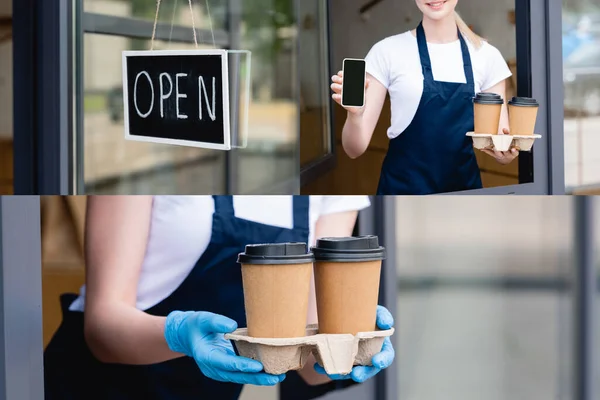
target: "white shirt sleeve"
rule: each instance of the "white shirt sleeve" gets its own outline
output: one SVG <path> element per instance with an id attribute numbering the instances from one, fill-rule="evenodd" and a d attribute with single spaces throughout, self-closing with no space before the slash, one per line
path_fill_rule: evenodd
<path id="1" fill-rule="evenodd" d="M 486 42 L 484 42 L 480 51 L 484 52 L 485 64 L 485 78 L 481 86 L 481 90 L 485 91 L 512 76 L 512 73 L 500 51 L 495 47 Z"/>
<path id="2" fill-rule="evenodd" d="M 371 206 L 370 200 L 368 196 L 323 196 L 322 199 L 319 211 L 319 216 L 350 211 L 360 211 Z"/>
<path id="3" fill-rule="evenodd" d="M 388 51 L 386 51 L 385 40 L 383 40 L 374 45 L 366 56 L 366 71 L 376 79 L 388 90 L 390 83 L 390 72 Z"/>

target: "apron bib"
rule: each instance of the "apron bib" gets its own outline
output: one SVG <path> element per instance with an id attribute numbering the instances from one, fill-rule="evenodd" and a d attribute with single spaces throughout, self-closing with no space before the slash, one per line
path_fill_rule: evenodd
<path id="1" fill-rule="evenodd" d="M 472 141 L 466 134 L 474 129 L 474 113 L 472 100 L 475 90 L 473 71 L 468 46 L 459 30 L 459 36 L 467 84 L 434 81 L 424 28 L 421 22 L 417 29 L 417 40 L 424 79 L 423 94 L 414 119 L 404 132 L 390 141 L 390 145 L 383 164 L 377 195 L 426 195 L 482 188 L 482 184 L 479 169 L 473 148 Z"/>
<path id="2" fill-rule="evenodd" d="M 92 355 L 85 341 L 83 326 L 84 313 L 67 310 L 77 295 L 62 295 L 61 300 L 63 312 L 63 321 L 44 354 L 45 391 L 47 400 L 68 400 L 97 398 L 111 400 L 211 400 L 215 399 L 234 400 L 240 396 L 243 385 L 219 382 L 206 378 L 191 357 L 184 357 L 157 364 L 145 366 L 122 365 L 101 363 Z M 173 311 L 207 311 L 227 316 L 235 320 L 240 328 L 246 326 L 241 270 L 236 256 L 244 250 L 246 245 L 256 243 L 307 242 L 309 234 L 309 197 L 295 195 L 293 199 L 294 227 L 290 229 L 272 226 L 241 219 L 234 216 L 233 196 L 213 196 L 215 203 L 211 240 L 207 248 L 183 283 L 169 297 L 145 311 L 151 315 L 166 316 Z"/>

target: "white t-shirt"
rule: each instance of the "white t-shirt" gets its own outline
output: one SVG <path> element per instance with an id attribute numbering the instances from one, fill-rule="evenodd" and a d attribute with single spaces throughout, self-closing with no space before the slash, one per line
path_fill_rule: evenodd
<path id="1" fill-rule="evenodd" d="M 423 76 L 417 38 L 409 31 L 401 34 L 389 37 L 375 44 L 366 57 L 367 65 L 367 72 L 380 82 L 389 91 L 391 102 L 391 125 L 388 131 L 388 137 L 392 139 L 400 135 L 411 123 L 415 115 L 423 93 Z M 513 75 L 498 49 L 486 42 L 478 50 L 465 38 L 469 49 L 474 73 L 475 87 L 475 94 L 489 89 Z M 451 43 L 443 44 L 436 44 L 428 43 L 429 54 L 431 60 L 434 80 L 446 82 L 466 83 L 460 40 Z"/>
<path id="2" fill-rule="evenodd" d="M 206 249 L 211 238 L 214 203 L 212 196 L 154 196 L 149 238 L 138 284 L 136 307 L 145 310 L 157 304 L 175 291 L 183 282 Z M 234 210 L 236 217 L 273 226 L 293 228 L 293 196 L 234 196 Z M 369 196 L 310 196 L 309 209 L 309 226 L 310 230 L 309 245 L 314 242 L 315 225 L 320 216 L 347 211 L 361 210 L 370 207 Z M 81 288 L 80 295 L 70 306 L 71 311 L 84 311 L 85 286 Z"/>

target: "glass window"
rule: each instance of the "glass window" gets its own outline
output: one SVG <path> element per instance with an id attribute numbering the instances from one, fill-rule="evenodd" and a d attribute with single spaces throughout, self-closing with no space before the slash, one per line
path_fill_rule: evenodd
<path id="1" fill-rule="evenodd" d="M 244 0 L 241 4 L 241 35 L 239 48 L 252 51 L 251 80 L 251 101 L 249 107 L 248 148 L 236 150 L 232 153 L 237 164 L 237 180 L 238 192 L 255 194 L 274 193 L 286 194 L 297 191 L 298 163 L 298 144 L 299 140 L 297 87 L 296 74 L 298 37 L 294 1 L 254 0 L 250 1 Z"/>
<path id="2" fill-rule="evenodd" d="M 14 190 L 13 185 L 13 76 L 12 13 L 9 6 L 4 5 L 0 7 L 0 195 L 12 195 Z"/>
<path id="3" fill-rule="evenodd" d="M 123 140 L 123 120 L 121 54 L 123 50 L 150 50 L 151 27 L 132 38 L 119 35 L 119 24 L 127 24 L 135 18 L 153 19 L 157 3 L 145 1 L 92 0 L 85 3 L 86 14 L 82 50 L 78 55 L 83 68 L 77 69 L 82 75 L 83 119 L 78 158 L 80 193 L 126 193 L 211 194 L 233 193 L 240 194 L 287 194 L 299 191 L 299 133 L 298 42 L 299 32 L 295 1 L 255 0 L 241 1 L 231 10 L 221 8 L 232 2 L 204 1 L 194 0 L 195 22 L 198 29 L 203 31 L 212 28 L 207 17 L 209 8 L 212 17 L 228 22 L 224 36 L 229 44 L 224 47 L 233 50 L 248 50 L 252 52 L 251 61 L 230 54 L 230 71 L 235 70 L 237 86 L 232 83 L 231 90 L 238 89 L 239 97 L 232 99 L 232 127 L 246 130 L 247 146 L 226 152 L 127 141 Z M 163 36 L 155 44 L 154 49 L 193 49 L 191 29 L 189 43 L 180 43 Z M 171 7 L 186 18 L 190 16 L 188 2 L 184 0 L 162 1 L 161 14 Z M 98 14 L 124 17 L 114 21 L 114 34 Z M 317 87 L 319 81 L 307 81 L 303 88 L 310 93 L 324 93 Z M 213 48 L 212 37 L 198 36 L 201 48 Z M 95 33 L 96 23 L 103 25 L 102 34 Z M 315 113 L 322 119 L 323 107 L 317 107 Z M 174 19 L 176 29 L 178 24 L 189 25 L 182 20 Z M 244 92 L 246 82 L 250 83 L 250 93 Z M 187 40 L 179 35 L 177 40 Z M 167 27 L 172 20 L 165 20 Z"/>
<path id="4" fill-rule="evenodd" d="M 149 41 L 134 40 L 125 37 L 90 34 L 84 36 L 84 54 L 83 71 L 84 75 L 83 162 L 85 193 L 104 194 L 122 193 L 127 194 L 176 194 L 225 193 L 225 156 L 223 152 L 185 147 L 126 141 L 123 136 L 123 107 L 121 67 L 121 51 L 136 47 L 149 48 Z M 154 49 L 193 49 L 195 45 L 157 42 Z"/>
<path id="5" fill-rule="evenodd" d="M 565 139 L 565 183 L 568 192 L 595 191 L 600 187 L 600 158 L 596 149 L 600 124 L 600 29 L 598 28 L 600 20 L 600 5 L 596 2 L 585 0 L 563 0 L 563 41 L 564 75 Z"/>
<path id="6" fill-rule="evenodd" d="M 571 372 L 568 365 L 571 346 L 569 324 L 572 307 L 566 286 L 572 274 L 573 218 L 571 198 L 441 197 L 400 197 L 396 199 L 397 209 L 396 236 L 398 259 L 397 327 L 397 342 L 402 356 L 397 358 L 399 375 L 399 399 L 479 399 L 484 392 L 489 399 L 569 399 Z"/>

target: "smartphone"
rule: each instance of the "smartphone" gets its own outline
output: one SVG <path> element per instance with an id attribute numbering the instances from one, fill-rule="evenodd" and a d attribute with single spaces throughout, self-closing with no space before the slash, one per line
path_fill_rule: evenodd
<path id="1" fill-rule="evenodd" d="M 366 65 L 366 61 L 361 59 L 354 59 L 346 58 L 343 62 L 343 74 L 342 97 L 342 106 L 347 107 L 355 107 L 359 108 L 364 106 L 365 102 Z"/>

